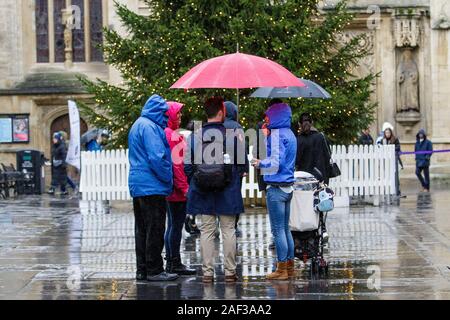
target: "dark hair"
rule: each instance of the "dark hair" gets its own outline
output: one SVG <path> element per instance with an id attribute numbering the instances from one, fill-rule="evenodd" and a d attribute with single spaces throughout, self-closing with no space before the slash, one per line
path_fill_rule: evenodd
<path id="1" fill-rule="evenodd" d="M 383 138 L 387 140 L 390 143 L 395 141 L 396 139 L 395 135 L 394 134 L 392 129 L 390 128 L 386 128 L 383 133 Z M 388 129 L 389 130 L 391 134 L 391 137 L 389 139 L 387 138 L 385 133 Z"/>
<path id="2" fill-rule="evenodd" d="M 208 99 L 207 99 L 204 105 L 206 114 L 208 119 L 214 118 L 223 108 L 224 106 L 224 99 L 221 97 L 212 97 Z"/>
<path id="3" fill-rule="evenodd" d="M 275 98 L 271 99 L 268 106 L 271 107 L 271 106 L 277 104 L 282 103 L 284 102 L 280 99 L 278 98 Z"/>
<path id="4" fill-rule="evenodd" d="M 313 121 L 312 117 L 310 113 L 305 113 L 307 112 L 303 113 L 300 115 L 299 122 L 302 123 L 304 119 L 307 120 L 309 120 L 311 122 Z"/>

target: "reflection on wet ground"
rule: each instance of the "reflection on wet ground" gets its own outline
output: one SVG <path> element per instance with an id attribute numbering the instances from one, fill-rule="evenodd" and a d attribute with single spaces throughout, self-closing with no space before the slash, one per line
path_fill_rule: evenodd
<path id="1" fill-rule="evenodd" d="M 106 210 L 102 202 L 80 202 L 74 198 L 31 197 L 0 202 L 0 299 L 450 299 L 450 217 L 448 211 L 450 204 L 450 191 L 437 191 L 431 194 L 411 194 L 399 203 L 380 207 L 362 206 L 336 210 L 329 215 L 327 226 L 331 238 L 325 255 L 330 264 L 329 276 L 322 279 L 310 279 L 308 267 L 296 262 L 303 270 L 295 281 L 270 283 L 263 278 L 272 268 L 275 254 L 269 248 L 271 237 L 269 223 L 264 209 L 249 209 L 241 219 L 242 236 L 239 240 L 238 255 L 240 281 L 236 284 L 225 284 L 220 254 L 217 263 L 217 281 L 211 285 L 204 285 L 199 277 L 186 277 L 171 283 L 148 283 L 134 281 L 134 220 L 129 208 Z M 200 271 L 200 254 L 199 239 L 184 234 L 183 247 L 183 260 Z"/>

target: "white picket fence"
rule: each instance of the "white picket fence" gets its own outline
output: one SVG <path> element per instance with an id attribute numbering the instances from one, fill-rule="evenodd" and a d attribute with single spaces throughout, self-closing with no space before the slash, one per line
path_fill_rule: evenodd
<path id="1" fill-rule="evenodd" d="M 334 190 L 337 197 L 344 198 L 343 203 L 348 203 L 348 198 L 352 196 L 378 196 L 395 194 L 395 146 L 354 146 L 332 146 L 333 158 L 341 170 L 341 176 L 330 180 L 330 187 Z M 93 201 L 102 200 L 131 200 L 128 188 L 128 175 L 129 169 L 128 150 L 108 150 L 100 152 L 82 152 L 81 159 L 81 173 L 80 190 L 83 200 Z M 251 166 L 249 176 L 243 180 L 242 195 L 245 199 L 260 199 L 264 196 L 258 189 L 255 171 Z"/>

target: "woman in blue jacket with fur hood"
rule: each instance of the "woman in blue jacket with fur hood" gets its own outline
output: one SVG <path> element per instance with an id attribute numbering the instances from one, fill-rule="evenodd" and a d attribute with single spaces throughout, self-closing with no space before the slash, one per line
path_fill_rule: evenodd
<path id="1" fill-rule="evenodd" d="M 275 243 L 277 255 L 277 267 L 276 271 L 266 276 L 268 280 L 285 280 L 295 275 L 294 268 L 294 242 L 289 227 L 290 209 L 290 205 L 293 195 L 293 185 L 295 180 L 294 176 L 297 147 L 297 142 L 294 134 L 291 129 L 291 125 L 292 113 L 290 107 L 284 103 L 278 103 L 269 107 L 266 113 L 265 124 L 262 126 L 267 133 L 267 158 L 263 160 L 253 159 L 252 164 L 261 170 L 265 182 L 268 186 L 266 192 L 267 206 L 269 214 L 272 232 Z"/>

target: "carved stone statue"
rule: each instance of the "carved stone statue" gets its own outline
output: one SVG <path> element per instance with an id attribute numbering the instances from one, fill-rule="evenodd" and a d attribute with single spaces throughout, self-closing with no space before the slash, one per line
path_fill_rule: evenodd
<path id="1" fill-rule="evenodd" d="M 73 34 L 72 36 L 73 24 L 74 26 L 72 11 L 68 9 L 66 9 L 62 11 L 63 15 L 63 23 L 65 27 L 64 32 L 65 54 L 65 65 L 67 68 L 71 68 L 73 64 L 73 48 L 72 50 L 73 42 Z"/>
<path id="2" fill-rule="evenodd" d="M 446 30 L 450 29 L 450 4 L 448 3 L 446 3 L 442 6 L 441 11 L 438 20 L 434 22 L 433 27 L 433 29 L 439 29 Z"/>
<path id="3" fill-rule="evenodd" d="M 417 65 L 413 58 L 413 54 L 411 49 L 407 49 L 403 51 L 400 64 L 399 64 L 397 72 L 398 87 L 397 94 L 397 113 L 413 111 L 420 112 L 419 95 L 419 74 Z"/>

